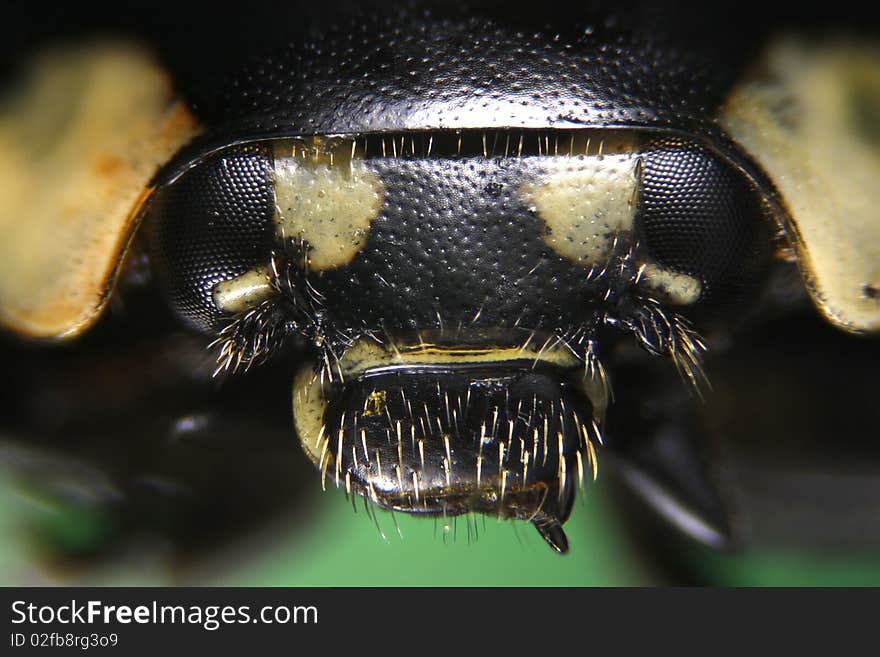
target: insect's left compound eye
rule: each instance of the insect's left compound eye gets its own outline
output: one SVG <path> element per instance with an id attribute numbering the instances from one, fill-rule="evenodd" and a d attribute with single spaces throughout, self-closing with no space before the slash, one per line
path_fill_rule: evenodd
<path id="1" fill-rule="evenodd" d="M 249 145 L 221 153 L 199 164 L 157 195 L 149 211 L 148 227 L 154 264 L 174 310 L 190 324 L 203 330 L 217 330 L 227 321 L 228 310 L 218 306 L 215 290 L 219 284 L 247 274 L 266 264 L 266 255 L 271 248 L 273 233 L 270 228 L 275 209 L 272 166 L 267 147 L 260 145 Z M 254 290 L 262 289 L 260 285 L 253 285 Z"/>
<path id="2" fill-rule="evenodd" d="M 760 278 L 769 256 L 769 230 L 761 197 L 742 174 L 705 149 L 691 142 L 669 138 L 654 145 L 642 155 L 641 188 L 638 213 L 641 237 L 653 260 L 667 272 L 675 272 L 681 276 L 671 275 L 655 282 L 660 290 L 683 305 L 699 301 L 726 304 L 745 298 Z"/>
<path id="3" fill-rule="evenodd" d="M 229 149 L 202 162 L 156 196 L 148 218 L 152 255 L 174 310 L 191 325 L 208 332 L 219 332 L 266 301 L 284 296 L 281 289 L 287 290 L 292 320 L 303 313 L 300 296 L 309 290 L 304 280 L 293 281 L 287 273 L 287 259 L 295 260 L 293 271 L 320 273 L 344 267 L 363 247 L 385 196 L 378 177 L 353 156 L 353 141 L 316 139 L 246 145 Z"/>

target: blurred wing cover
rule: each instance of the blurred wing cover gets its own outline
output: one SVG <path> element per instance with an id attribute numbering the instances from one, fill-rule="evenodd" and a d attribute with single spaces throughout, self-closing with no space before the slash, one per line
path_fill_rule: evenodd
<path id="1" fill-rule="evenodd" d="M 825 316 L 840 328 L 857 333 L 880 332 L 880 44 L 848 40 L 812 41 L 790 38 L 774 43 L 764 55 L 758 68 L 732 93 L 721 118 L 725 128 L 772 177 L 790 216 L 782 219 L 810 293 Z"/>
<path id="2" fill-rule="evenodd" d="M 170 81 L 147 52 L 131 44 L 103 42 L 51 50 L 34 60 L 14 88 L 0 100 L 0 252 L 0 325 L 28 337 L 57 339 L 75 336 L 90 327 L 106 303 L 137 225 L 138 211 L 149 191 L 149 181 L 159 166 L 195 134 L 196 123 L 183 105 L 175 101 Z"/>

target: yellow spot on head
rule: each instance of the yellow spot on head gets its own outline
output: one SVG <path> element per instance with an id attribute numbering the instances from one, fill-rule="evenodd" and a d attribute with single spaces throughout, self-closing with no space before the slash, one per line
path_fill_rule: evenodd
<path id="1" fill-rule="evenodd" d="M 270 282 L 269 270 L 265 267 L 258 267 L 230 280 L 219 283 L 213 288 L 213 299 L 218 308 L 226 312 L 239 313 L 253 308 L 274 295 L 275 291 Z"/>
<path id="2" fill-rule="evenodd" d="M 312 154 L 308 158 L 275 155 L 276 224 L 279 234 L 302 240 L 309 244 L 308 264 L 311 269 L 320 271 L 345 266 L 365 246 L 371 222 L 377 217 L 384 201 L 384 188 L 379 178 L 362 160 L 350 159 L 350 149 L 336 149 L 325 153 L 321 151 L 307 151 Z"/>
<path id="3" fill-rule="evenodd" d="M 702 284 L 698 279 L 672 270 L 653 263 L 645 265 L 642 270 L 642 285 L 656 291 L 666 300 L 677 305 L 686 305 L 694 303 L 699 299 L 702 289 Z"/>
<path id="4" fill-rule="evenodd" d="M 545 225 L 545 242 L 557 253 L 584 266 L 604 263 L 610 253 L 615 236 L 632 230 L 635 213 L 634 201 L 637 187 L 636 164 L 639 158 L 634 152 L 600 156 L 545 158 L 546 173 L 542 180 L 524 185 L 521 191 L 526 201 L 535 209 Z"/>

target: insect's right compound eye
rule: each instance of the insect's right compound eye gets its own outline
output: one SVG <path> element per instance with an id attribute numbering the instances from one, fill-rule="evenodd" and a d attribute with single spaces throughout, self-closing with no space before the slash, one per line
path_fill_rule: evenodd
<path id="1" fill-rule="evenodd" d="M 744 175 L 698 144 L 677 139 L 668 139 L 654 145 L 643 154 L 639 211 L 640 232 L 652 259 L 666 269 L 691 277 L 700 283 L 699 301 L 725 304 L 744 299 L 759 280 L 769 259 L 769 224 L 759 195 Z"/>
<path id="2" fill-rule="evenodd" d="M 229 310 L 218 306 L 215 294 L 218 285 L 264 266 L 273 243 L 272 217 L 276 213 L 272 164 L 268 145 L 254 144 L 224 151 L 199 164 L 157 195 L 147 217 L 152 258 L 161 283 L 174 310 L 189 324 L 206 331 L 218 331 L 228 320 Z"/>

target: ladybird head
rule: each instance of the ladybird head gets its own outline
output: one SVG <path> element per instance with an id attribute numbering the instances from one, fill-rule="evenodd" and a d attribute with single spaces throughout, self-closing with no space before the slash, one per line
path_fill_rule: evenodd
<path id="1" fill-rule="evenodd" d="M 740 175 L 703 147 L 676 138 L 659 139 L 628 131 L 473 131 L 463 130 L 291 138 L 259 142 L 221 152 L 191 170 L 157 197 L 150 211 L 153 252 L 173 306 L 186 321 L 218 336 L 219 372 L 245 369 L 294 344 L 310 353 L 305 366 L 293 376 L 293 421 L 304 448 L 321 473 L 320 477 L 389 509 L 448 516 L 475 511 L 532 522 L 556 551 L 567 549 L 562 529 L 580 481 L 595 476 L 602 426 L 611 393 L 603 364 L 620 340 L 633 339 L 651 354 L 669 357 L 689 382 L 700 384 L 703 343 L 687 316 L 707 312 L 743 293 L 761 272 L 766 235 L 760 203 Z"/>

